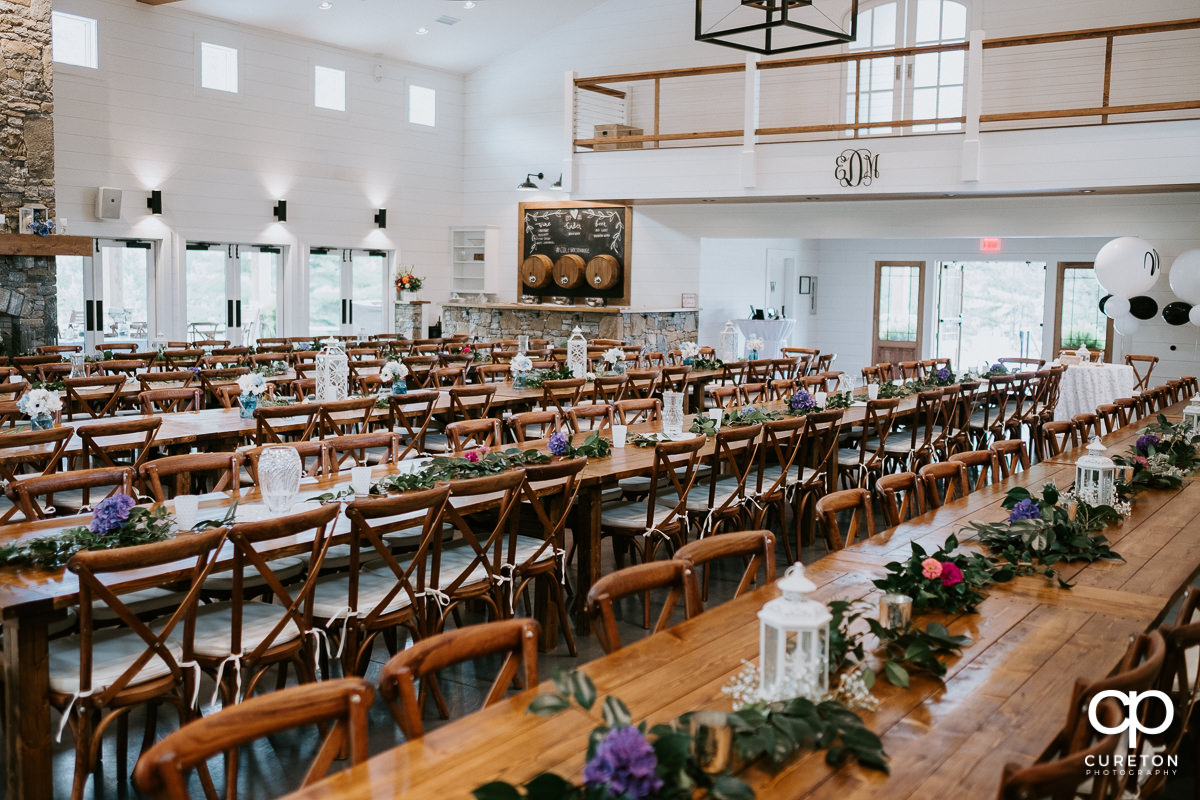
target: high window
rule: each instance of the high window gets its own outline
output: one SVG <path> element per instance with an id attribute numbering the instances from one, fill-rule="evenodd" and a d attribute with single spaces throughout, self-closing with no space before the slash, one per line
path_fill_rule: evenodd
<path id="1" fill-rule="evenodd" d="M 436 93 L 434 89 L 413 85 L 409 85 L 409 123 L 433 127 L 436 122 Z"/>
<path id="2" fill-rule="evenodd" d="M 963 89 L 965 73 L 965 54 L 961 51 L 926 53 L 900 58 L 888 56 L 848 63 L 846 106 L 846 121 L 853 123 L 884 122 L 900 119 L 931 119 L 962 116 L 963 110 Z M 848 48 L 853 52 L 890 49 L 965 41 L 967 34 L 967 5 L 955 0 L 886 0 L 861 10 L 858 17 L 858 35 Z M 951 131 L 961 129 L 961 123 L 949 122 L 911 126 L 912 132 Z M 896 132 L 892 126 L 882 126 L 858 129 L 857 136 L 886 135 Z M 855 135 L 853 128 L 847 134 Z"/>
<path id="3" fill-rule="evenodd" d="M 346 78 L 344 70 L 321 66 L 314 66 L 314 102 L 317 107 L 339 111 L 346 111 Z"/>
<path id="4" fill-rule="evenodd" d="M 90 68 L 98 68 L 98 35 L 97 20 L 59 11 L 52 11 L 52 22 L 53 61 L 59 63 L 67 64 Z"/>
<path id="5" fill-rule="evenodd" d="M 201 42 L 201 87 L 209 89 L 233 93 L 238 93 L 238 50 L 232 48 L 207 42 Z"/>

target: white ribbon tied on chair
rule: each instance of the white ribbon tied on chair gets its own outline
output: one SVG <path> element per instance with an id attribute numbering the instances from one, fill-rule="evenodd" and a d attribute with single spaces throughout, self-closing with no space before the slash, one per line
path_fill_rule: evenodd
<path id="1" fill-rule="evenodd" d="M 508 584 L 508 603 L 510 616 L 515 616 L 515 583 L 513 578 L 517 565 L 506 562 L 501 564 L 499 569 L 500 574 L 494 578 L 497 584 Z"/>
<path id="2" fill-rule="evenodd" d="M 191 669 L 195 672 L 193 678 L 194 682 L 191 699 L 190 698 L 189 708 L 195 711 L 198 707 L 198 700 L 200 689 L 200 683 L 202 676 L 202 669 L 197 661 L 193 660 L 179 663 L 179 667 L 186 669 Z"/>
<path id="3" fill-rule="evenodd" d="M 432 597 L 440 608 L 446 608 L 450 603 L 450 598 L 448 594 L 438 589 L 428 588 L 416 595 L 419 597 Z"/>
<path id="4" fill-rule="evenodd" d="M 71 713 L 77 702 L 81 699 L 90 697 L 95 694 L 95 688 L 84 691 L 78 691 L 72 694 L 71 698 L 67 706 L 62 713 L 62 717 L 56 735 L 56 743 L 61 741 L 62 734 L 69 720 Z"/>
<path id="5" fill-rule="evenodd" d="M 566 566 L 566 559 L 567 551 L 563 548 L 554 547 L 552 552 L 556 561 L 560 562 L 558 571 L 560 576 L 560 581 L 564 589 L 567 585 L 565 572 Z"/>
<path id="6" fill-rule="evenodd" d="M 221 661 L 216 672 L 214 692 L 209 704 L 215 704 L 219 698 L 223 675 L 226 665 L 232 662 L 233 666 L 235 683 L 235 691 L 234 698 L 236 703 L 241 701 L 242 683 L 242 678 L 241 663 L 244 655 L 240 652 L 231 654 Z"/>
<path id="7" fill-rule="evenodd" d="M 330 656 L 330 646 L 328 633 L 322 628 L 317 626 L 307 630 L 306 635 L 313 636 L 316 641 L 316 645 L 313 651 L 314 661 L 313 665 L 314 675 L 320 680 L 320 656 L 322 648 L 327 658 Z M 341 651 L 339 646 L 339 656 Z"/>
<path id="8" fill-rule="evenodd" d="M 325 627 L 328 639 L 328 630 L 331 628 L 341 619 L 341 630 L 338 639 L 339 644 L 334 658 L 340 659 L 344 650 L 346 636 L 349 620 L 359 616 L 358 612 L 347 606 L 329 619 Z M 328 656 L 328 644 L 326 644 L 326 651 Z"/>

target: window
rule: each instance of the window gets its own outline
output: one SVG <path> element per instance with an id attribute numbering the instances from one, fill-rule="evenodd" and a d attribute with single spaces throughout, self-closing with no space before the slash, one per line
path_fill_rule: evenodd
<path id="1" fill-rule="evenodd" d="M 1107 358 L 1111 357 L 1111 321 L 1099 309 L 1099 301 L 1106 294 L 1096 280 L 1092 263 L 1059 263 L 1058 268 L 1058 288 L 1056 314 L 1057 322 L 1054 356 L 1063 350 L 1075 350 L 1084 345 L 1091 351 L 1104 350 Z"/>
<path id="2" fill-rule="evenodd" d="M 53 58 L 55 62 L 91 68 L 98 68 L 98 32 L 96 19 L 56 11 L 52 11 L 52 26 Z"/>
<path id="3" fill-rule="evenodd" d="M 201 42 L 201 84 L 203 88 L 233 93 L 238 93 L 238 53 L 236 49 L 206 42 Z"/>
<path id="4" fill-rule="evenodd" d="M 433 127 L 436 120 L 436 90 L 414 85 L 409 85 L 409 123 Z"/>
<path id="5" fill-rule="evenodd" d="M 963 91 L 965 72 L 965 54 L 962 50 L 937 53 L 924 53 L 902 58 L 882 57 L 849 63 L 847 76 L 846 121 L 855 123 L 884 122 L 900 119 L 931 119 L 962 116 L 963 112 Z M 889 0 L 864 9 L 859 13 L 857 39 L 848 46 L 851 52 L 959 42 L 965 41 L 967 34 L 967 6 L 955 0 Z M 951 131 L 961 129 L 961 122 L 911 126 L 912 132 Z M 847 136 L 889 135 L 895 131 L 891 126 L 847 130 Z"/>
<path id="6" fill-rule="evenodd" d="M 314 102 L 317 107 L 340 111 L 345 111 L 346 107 L 345 86 L 345 71 L 322 66 L 314 66 Z"/>

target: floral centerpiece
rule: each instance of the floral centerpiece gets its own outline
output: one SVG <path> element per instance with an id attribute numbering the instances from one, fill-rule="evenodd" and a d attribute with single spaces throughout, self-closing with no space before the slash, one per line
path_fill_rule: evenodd
<path id="1" fill-rule="evenodd" d="M 401 292 L 407 292 L 414 293 L 422 288 L 423 283 L 423 279 L 415 275 L 411 266 L 402 267 L 396 279 L 396 289 Z"/>
<path id="2" fill-rule="evenodd" d="M 789 412 L 793 415 L 806 415 L 819 409 L 814 397 L 806 389 L 800 389 L 793 394 L 789 401 Z"/>
<path id="3" fill-rule="evenodd" d="M 84 550 L 112 549 L 167 540 L 171 532 L 172 519 L 164 506 L 152 509 L 136 505 L 136 500 L 127 494 L 117 493 L 97 503 L 88 525 L 69 528 L 55 535 L 32 538 L 19 543 L 0 546 L 0 565 L 33 566 L 50 569 L 63 567 L 75 553 Z"/>
<path id="4" fill-rule="evenodd" d="M 692 365 L 699 353 L 699 347 L 695 342 L 689 341 L 685 341 L 680 344 L 680 353 L 683 365 Z"/>
<path id="5" fill-rule="evenodd" d="M 36 218 L 27 225 L 31 231 L 36 234 L 43 237 L 49 236 L 55 229 L 55 225 L 54 221 L 48 218 Z"/>
<path id="6" fill-rule="evenodd" d="M 762 338 L 756 336 L 747 339 L 748 358 L 751 360 L 758 360 L 761 351 L 764 348 L 765 344 Z"/>
<path id="7" fill-rule="evenodd" d="M 1025 487 L 1016 487 L 1008 491 L 1002 506 L 1010 511 L 1008 521 L 989 523 L 970 521 L 970 526 L 978 533 L 980 542 L 995 554 L 997 561 L 1002 560 L 1013 566 L 1018 574 L 1039 573 L 1057 580 L 1061 588 L 1071 588 L 1052 566 L 1060 562 L 1086 561 L 1091 562 L 1103 559 L 1122 560 L 1121 556 L 1108 546 L 1106 537 L 1097 533 L 1112 522 L 1121 520 L 1120 510 L 1109 506 L 1092 506 L 1077 500 L 1070 494 L 1060 492 L 1052 482 L 1043 486 L 1041 497 L 1036 499 Z"/>
<path id="8" fill-rule="evenodd" d="M 1114 456 L 1113 463 L 1132 468 L 1132 475 L 1127 481 L 1118 484 L 1118 493 L 1122 498 L 1131 496 L 1146 488 L 1161 489 L 1177 489 L 1181 487 L 1183 477 L 1200 469 L 1200 431 L 1193 431 L 1190 425 L 1169 423 L 1163 414 L 1159 414 L 1154 423 L 1144 428 L 1127 455 Z"/>
<path id="9" fill-rule="evenodd" d="M 568 379 L 574 377 L 573 373 L 569 367 L 564 365 L 555 368 L 536 371 L 526 377 L 525 386 L 531 388 L 540 388 L 545 380 L 559 380 Z"/>
<path id="10" fill-rule="evenodd" d="M 623 350 L 617 347 L 612 347 L 602 353 L 602 360 L 605 365 L 605 370 L 614 374 L 622 374 L 625 370 L 625 355 Z"/>
<path id="11" fill-rule="evenodd" d="M 563 457 L 572 457 L 583 456 L 591 458 L 598 458 L 607 457 L 611 451 L 611 443 L 609 439 L 602 438 L 597 431 L 591 433 L 579 447 L 572 444 L 573 435 L 557 432 L 550 436 L 547 443 L 547 448 L 553 455 Z"/>
<path id="12" fill-rule="evenodd" d="M 46 388 L 34 388 L 29 391 L 16 402 L 19 410 L 30 418 L 32 430 L 50 429 L 53 423 L 53 415 L 62 410 L 62 401 L 56 390 L 52 391 Z"/>
<path id="13" fill-rule="evenodd" d="M 955 373 L 947 367 L 940 367 L 931 374 L 928 379 L 929 383 L 933 386 L 944 387 L 953 385 L 956 381 Z"/>
<path id="14" fill-rule="evenodd" d="M 985 362 L 984 369 L 980 374 L 980 377 L 987 378 L 997 376 L 1003 376 L 1009 374 L 1008 369 L 1002 364 L 998 362 L 994 364 L 989 364 Z"/>
<path id="15" fill-rule="evenodd" d="M 853 395 L 852 391 L 846 391 L 844 392 L 834 392 L 827 395 L 825 406 L 825 410 L 850 408 L 853 404 Z"/>
<path id="16" fill-rule="evenodd" d="M 952 613 L 973 612 L 984 598 L 981 590 L 996 582 L 1010 581 L 1016 573 L 1012 566 L 994 566 L 983 554 L 952 553 L 958 548 L 958 539 L 952 534 L 941 548 L 930 554 L 918 543 L 911 543 L 911 555 L 906 561 L 887 563 L 888 577 L 873 581 L 874 585 L 885 592 L 908 595 L 913 598 L 913 609 L 932 608 Z"/>
<path id="17" fill-rule="evenodd" d="M 262 375 L 253 372 L 241 376 L 236 380 L 240 391 L 238 399 L 241 417 L 252 417 L 262 396 L 267 391 L 267 385 Z"/>
<path id="18" fill-rule="evenodd" d="M 510 367 L 513 377 L 514 388 L 524 388 L 533 369 L 533 362 L 531 358 L 522 353 L 513 357 L 510 363 Z"/>
<path id="19" fill-rule="evenodd" d="M 407 366 L 399 361 L 389 360 L 381 368 L 379 373 L 382 381 L 387 382 L 391 384 L 391 390 L 393 394 L 405 394 L 407 389 L 405 380 L 409 374 L 409 370 Z"/>

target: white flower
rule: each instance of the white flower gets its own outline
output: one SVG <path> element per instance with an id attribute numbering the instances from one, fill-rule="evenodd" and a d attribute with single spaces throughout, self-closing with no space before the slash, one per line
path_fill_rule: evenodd
<path id="1" fill-rule="evenodd" d="M 512 372 L 518 372 L 522 373 L 531 371 L 533 367 L 533 363 L 531 358 L 524 354 L 514 356 L 510 364 Z"/>
<path id="2" fill-rule="evenodd" d="M 596 374 L 593 372 L 586 372 L 586 380 L 591 381 L 596 381 Z"/>
<path id="3" fill-rule="evenodd" d="M 409 370 L 405 364 L 392 360 L 387 362 L 380 370 L 380 376 L 383 381 L 388 382 L 405 379 L 409 374 Z"/>
<path id="4" fill-rule="evenodd" d="M 617 347 L 613 347 L 605 351 L 602 356 L 603 360 L 610 365 L 615 365 L 616 363 L 624 361 L 624 351 Z"/>
<path id="5" fill-rule="evenodd" d="M 747 340 L 747 349 L 753 351 L 761 350 L 765 347 L 764 342 L 760 337 L 752 337 Z"/>
<path id="6" fill-rule="evenodd" d="M 699 349 L 698 345 L 694 342 L 686 341 L 681 343 L 680 347 L 680 351 L 683 358 L 693 358 L 698 355 Z"/>
<path id="7" fill-rule="evenodd" d="M 46 389 L 33 389 L 24 395 L 17 404 L 20 411 L 30 417 L 35 417 L 39 415 L 53 413 L 62 409 L 62 401 L 57 392 L 53 392 Z"/>
<path id="8" fill-rule="evenodd" d="M 266 383 L 262 376 L 256 373 L 251 373 L 241 376 L 236 380 L 241 393 L 256 396 L 262 395 L 266 390 Z"/>

